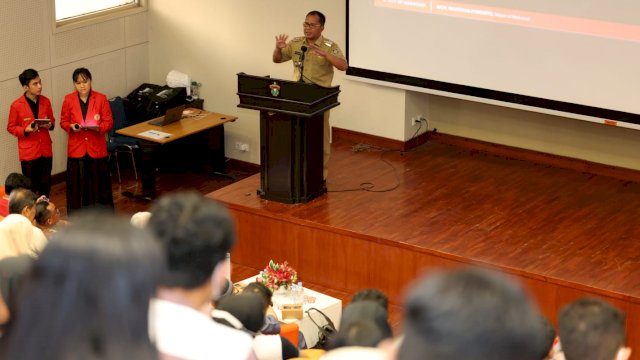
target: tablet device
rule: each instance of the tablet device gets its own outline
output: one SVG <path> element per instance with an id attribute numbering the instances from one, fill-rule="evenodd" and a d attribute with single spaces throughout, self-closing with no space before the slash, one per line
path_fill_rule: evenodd
<path id="1" fill-rule="evenodd" d="M 35 119 L 34 122 L 39 126 L 49 124 L 51 123 L 51 120 L 49 119 Z"/>

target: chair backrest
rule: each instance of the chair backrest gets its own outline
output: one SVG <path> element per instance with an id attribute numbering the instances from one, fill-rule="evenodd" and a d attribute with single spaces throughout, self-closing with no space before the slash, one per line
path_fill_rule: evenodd
<path id="1" fill-rule="evenodd" d="M 298 335 L 299 337 L 299 325 L 296 323 L 283 323 L 285 324 L 281 324 L 281 328 L 280 335 L 283 337 L 288 339 L 293 345 L 297 347 L 299 342 Z"/>
<path id="2" fill-rule="evenodd" d="M 124 106 L 123 100 L 119 95 L 109 100 L 113 118 L 113 126 L 109 133 L 109 137 L 113 136 L 117 130 L 121 129 L 127 126 L 127 121 Z"/>

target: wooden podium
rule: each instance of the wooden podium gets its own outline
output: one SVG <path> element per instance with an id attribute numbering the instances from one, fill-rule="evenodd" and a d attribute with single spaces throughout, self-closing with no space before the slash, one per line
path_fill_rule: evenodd
<path id="1" fill-rule="evenodd" d="M 238 73 L 238 94 L 240 101 L 239 107 L 260 110 L 260 127 L 261 187 L 257 192 L 262 198 L 284 203 L 306 203 L 326 192 L 323 179 L 323 114 L 328 110 L 339 105 L 338 101 L 339 87 L 323 87 L 313 84 Z"/>

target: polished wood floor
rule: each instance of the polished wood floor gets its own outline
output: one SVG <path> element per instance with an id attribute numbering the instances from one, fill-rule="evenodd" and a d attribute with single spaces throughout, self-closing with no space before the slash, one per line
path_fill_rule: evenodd
<path id="1" fill-rule="evenodd" d="M 640 229 L 636 222 L 640 215 L 640 183 L 519 160 L 433 141 L 406 152 L 369 148 L 339 140 L 333 143 L 327 194 L 306 204 L 287 205 L 260 199 L 255 192 L 259 185 L 259 176 L 255 175 L 214 192 L 211 197 L 224 202 L 235 212 L 239 222 L 240 243 L 236 251 L 235 262 L 256 269 L 271 257 L 280 257 L 294 263 L 310 282 L 351 294 L 359 287 L 379 286 L 387 291 L 395 305 L 401 304 L 405 289 L 426 268 L 471 264 L 498 269 L 521 278 L 530 287 L 543 311 L 553 319 L 560 307 L 579 296 L 602 296 L 629 314 L 629 335 L 639 341 L 640 311 Z"/>

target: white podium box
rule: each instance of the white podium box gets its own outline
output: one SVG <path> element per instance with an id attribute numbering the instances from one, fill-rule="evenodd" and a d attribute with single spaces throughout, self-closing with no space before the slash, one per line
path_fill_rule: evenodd
<path id="1" fill-rule="evenodd" d="M 306 301 L 303 305 L 303 320 L 291 319 L 282 320 L 282 312 L 274 305 L 274 309 L 280 321 L 284 323 L 297 323 L 305 338 L 308 348 L 314 347 L 318 340 L 318 328 L 309 318 L 307 311 L 311 308 L 315 308 L 320 310 L 331 319 L 338 330 L 339 328 L 342 310 L 342 304 L 341 300 L 329 296 L 304 287 L 304 292 L 305 298 L 316 298 L 312 304 Z M 325 325 L 326 322 L 322 315 L 314 311 L 311 311 L 314 321 L 320 326 Z M 255 281 L 257 275 L 243 280 L 238 283 L 245 285 Z"/>

